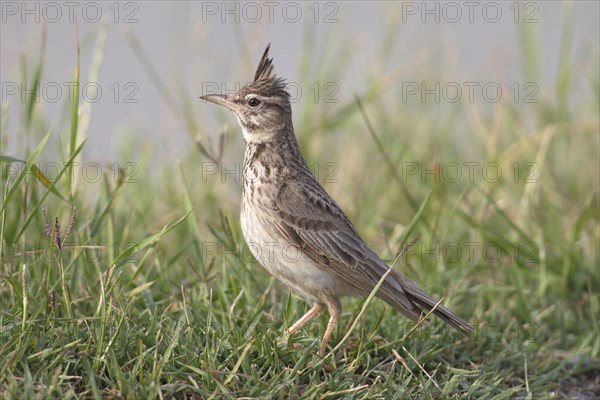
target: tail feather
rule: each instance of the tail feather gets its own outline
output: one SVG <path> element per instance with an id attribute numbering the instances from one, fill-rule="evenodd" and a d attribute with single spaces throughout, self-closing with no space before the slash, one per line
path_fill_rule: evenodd
<path id="1" fill-rule="evenodd" d="M 404 290 L 403 296 L 405 295 L 411 303 L 415 304 L 415 308 L 418 308 L 428 312 L 432 310 L 434 314 L 453 327 L 466 337 L 471 338 L 474 332 L 473 327 L 466 321 L 458 316 L 452 311 L 446 307 L 440 304 L 436 307 L 437 301 L 423 290 L 415 283 L 410 280 L 397 271 L 392 270 L 392 275 Z M 394 306 L 405 315 L 414 321 L 416 315 L 415 310 L 406 310 L 404 306 L 397 300 L 392 300 L 389 295 L 383 298 Z"/>

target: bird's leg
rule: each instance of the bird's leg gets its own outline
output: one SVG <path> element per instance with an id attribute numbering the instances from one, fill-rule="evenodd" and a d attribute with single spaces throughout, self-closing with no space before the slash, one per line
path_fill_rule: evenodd
<path id="1" fill-rule="evenodd" d="M 324 308 L 324 305 L 319 303 L 315 303 L 314 306 L 288 329 L 287 334 L 292 334 L 299 330 L 302 326 L 312 318 L 317 315 L 321 313 Z"/>
<path id="2" fill-rule="evenodd" d="M 341 305 L 338 299 L 334 298 L 329 298 L 327 302 L 328 310 L 330 315 L 330 319 L 323 337 L 320 350 L 321 355 L 325 355 L 326 347 L 329 339 L 338 320 L 341 313 L 342 309 Z"/>

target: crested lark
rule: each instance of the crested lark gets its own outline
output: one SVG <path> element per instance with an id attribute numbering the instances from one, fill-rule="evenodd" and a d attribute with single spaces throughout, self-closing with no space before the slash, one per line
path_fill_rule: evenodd
<path id="1" fill-rule="evenodd" d="M 308 312 L 289 328 L 288 333 L 294 333 L 327 306 L 330 318 L 319 349 L 324 355 L 328 340 L 341 313 L 340 296 L 369 295 L 389 268 L 363 241 L 345 214 L 314 177 L 307 166 L 296 139 L 292 122 L 292 112 L 285 80 L 274 75 L 272 60 L 268 57 L 269 45 L 266 49 L 255 73 L 254 80 L 232 95 L 216 94 L 205 95 L 200 98 L 225 107 L 232 111 L 242 129 L 246 146 L 243 170 L 243 191 L 241 209 L 241 225 L 244 237 L 256 259 L 272 274 L 315 305 Z M 438 302 L 405 276 L 395 270 L 391 270 L 376 294 L 416 323 L 425 311 L 430 311 Z M 438 305 L 433 312 L 467 337 L 473 333 L 472 326 L 442 305 Z M 292 245 L 297 252 L 290 251 Z"/>

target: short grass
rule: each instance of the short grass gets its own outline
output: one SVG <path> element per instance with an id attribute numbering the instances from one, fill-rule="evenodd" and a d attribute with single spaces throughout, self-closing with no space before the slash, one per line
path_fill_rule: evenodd
<path id="1" fill-rule="evenodd" d="M 2 154 L 0 302 L 0 398 L 128 398 L 214 398 L 422 399 L 457 398 L 593 398 L 599 395 L 600 330 L 599 325 L 599 105 L 598 65 L 590 61 L 588 77 L 575 77 L 580 68 L 564 60 L 555 95 L 527 107 L 510 101 L 484 105 L 465 102 L 448 108 L 435 103 L 403 104 L 396 89 L 400 78 L 380 82 L 374 75 L 367 91 L 335 105 L 302 101 L 294 105 L 297 133 L 310 164 L 376 252 L 391 263 L 401 249 L 405 251 L 394 266 L 476 325 L 475 337 L 468 341 L 431 317 L 416 328 L 380 300 L 344 299 L 344 314 L 332 338 L 330 352 L 323 358 L 316 354 L 328 317 L 324 315 L 287 340 L 282 339 L 285 328 L 310 307 L 273 279 L 252 259 L 241 234 L 238 218 L 240 178 L 214 168 L 211 159 L 228 168 L 241 161 L 241 137 L 234 126 L 211 144 L 194 114 L 204 105 L 192 99 L 182 102 L 182 117 L 193 137 L 200 134 L 199 144 L 177 160 L 164 160 L 134 131 L 121 156 L 133 164 L 118 171 L 107 166 L 98 180 L 69 178 L 82 172 L 66 167 L 53 186 L 35 166 L 50 162 L 89 161 L 81 158 L 90 110 L 77 103 L 64 105 L 71 111 L 60 127 L 52 129 L 35 103 L 23 104 L 19 131 L 1 141 L 21 141 L 22 154 Z M 28 82 L 39 81 L 49 57 L 25 68 Z M 317 79 L 327 83 L 338 71 L 330 65 Z M 569 83 L 578 79 L 590 88 L 585 97 Z M 60 137 L 60 149 L 47 144 L 48 137 Z M 176 139 L 193 141 L 180 132 Z M 223 112 L 223 121 L 235 122 Z M 495 168 L 504 174 L 497 181 Z M 420 176 L 424 167 L 433 172 Z"/>

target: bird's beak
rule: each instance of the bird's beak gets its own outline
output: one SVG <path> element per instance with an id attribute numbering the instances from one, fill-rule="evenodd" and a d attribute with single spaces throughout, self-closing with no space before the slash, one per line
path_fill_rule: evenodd
<path id="1" fill-rule="evenodd" d="M 225 107 L 233 111 L 235 110 L 234 105 L 234 103 L 230 100 L 231 96 L 223 94 L 208 94 L 199 97 L 200 99 L 214 103 Z"/>

